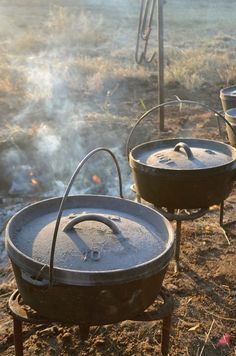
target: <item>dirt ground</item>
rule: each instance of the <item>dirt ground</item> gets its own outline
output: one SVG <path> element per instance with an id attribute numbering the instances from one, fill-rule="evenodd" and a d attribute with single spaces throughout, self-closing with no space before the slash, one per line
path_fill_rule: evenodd
<path id="1" fill-rule="evenodd" d="M 100 0 L 54 1 L 50 4 L 46 1 L 0 0 L 2 29 L 0 35 L 2 54 L 0 69 L 0 107 L 1 121 L 0 146 L 0 354 L 4 356 L 14 355 L 13 327 L 7 304 L 11 294 L 17 288 L 12 270 L 6 255 L 3 236 L 6 223 L 18 210 L 31 203 L 52 196 L 62 194 L 71 173 L 80 159 L 90 150 L 100 146 L 111 147 L 121 164 L 125 196 L 131 199 L 135 198 L 130 189 L 132 179 L 126 156 L 125 147 L 128 135 L 136 120 L 144 111 L 157 104 L 157 80 L 155 64 L 144 66 L 134 66 L 134 50 L 139 5 L 134 8 L 133 1 L 106 2 L 107 13 L 103 13 Z M 232 223 L 236 218 L 236 185 L 225 203 L 224 230 L 219 224 L 219 206 L 211 207 L 205 216 L 194 221 L 182 222 L 181 270 L 174 274 L 174 264 L 172 260 L 163 284 L 174 297 L 174 306 L 169 355 L 174 356 L 226 356 L 236 355 L 236 276 L 235 263 L 236 223 Z M 235 32 L 234 5 L 231 0 L 212 11 L 203 0 L 200 6 L 193 1 L 193 14 L 187 2 L 166 1 L 171 7 L 166 9 L 167 21 L 165 42 L 166 48 L 166 78 L 165 93 L 166 101 L 175 98 L 197 100 L 221 111 L 219 92 L 222 87 L 235 83 Z M 125 320 L 117 324 L 91 327 L 89 338 L 84 342 L 80 341 L 79 326 L 47 325 L 23 325 L 24 355 L 107 355 L 124 356 L 161 354 L 161 321 L 138 322 Z M 216 119 L 212 113 L 193 105 L 176 105 L 165 110 L 165 131 L 159 134 L 156 114 L 150 115 L 137 130 L 131 145 L 155 138 L 192 137 L 226 140 L 224 125 L 220 126 L 224 134 L 219 138 Z M 94 194 L 118 194 L 114 189 L 113 174 L 106 162 L 99 156 L 85 172 L 76 188 L 76 194 L 87 188 Z M 96 173 L 102 181 L 96 185 L 91 178 Z M 191 16 L 185 16 L 186 24 L 181 20 L 187 8 Z M 158 297 L 153 306 L 161 303 Z M 98 16 L 94 21 L 94 8 Z M 226 23 L 226 13 L 231 15 Z M 197 41 L 193 35 L 197 30 Z M 195 17 L 197 9 L 201 12 Z"/>

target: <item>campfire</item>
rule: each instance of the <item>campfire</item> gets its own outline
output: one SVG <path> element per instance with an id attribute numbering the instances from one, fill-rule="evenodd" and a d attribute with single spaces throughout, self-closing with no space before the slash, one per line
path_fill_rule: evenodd
<path id="1" fill-rule="evenodd" d="M 92 180 L 95 184 L 99 185 L 102 184 L 102 181 L 100 177 L 96 175 L 94 175 L 92 176 Z"/>

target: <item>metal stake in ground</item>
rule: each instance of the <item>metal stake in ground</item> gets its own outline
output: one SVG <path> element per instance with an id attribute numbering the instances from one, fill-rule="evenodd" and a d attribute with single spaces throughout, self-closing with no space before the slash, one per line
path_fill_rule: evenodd
<path id="1" fill-rule="evenodd" d="M 163 8 L 164 0 L 158 0 L 158 105 L 162 104 L 165 100 L 164 95 L 164 34 L 163 13 Z M 164 131 L 164 106 L 161 106 L 159 112 L 159 122 L 160 126 L 159 127 L 160 131 Z"/>

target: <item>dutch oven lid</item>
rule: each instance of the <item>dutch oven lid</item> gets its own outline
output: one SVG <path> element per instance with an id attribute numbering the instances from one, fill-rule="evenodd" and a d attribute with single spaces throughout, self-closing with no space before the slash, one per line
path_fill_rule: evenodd
<path id="1" fill-rule="evenodd" d="M 107 281 L 114 283 L 121 278 L 119 272 L 132 271 L 129 276 L 125 275 L 128 279 L 137 279 L 144 275 L 153 273 L 153 268 L 146 268 L 146 265 L 155 260 L 155 273 L 168 263 L 172 253 L 173 237 L 172 229 L 169 223 L 162 215 L 151 209 L 130 201 L 118 198 L 103 196 L 87 196 L 69 197 L 62 218 L 57 239 L 54 260 L 54 274 L 57 282 L 89 285 Z M 15 263 L 28 272 L 35 273 L 43 266 L 48 266 L 53 234 L 60 199 L 56 198 L 43 201 L 25 208 L 14 217 L 9 224 L 7 247 L 10 256 Z M 113 278 L 108 276 L 110 272 L 118 272 Z"/>
<path id="2" fill-rule="evenodd" d="M 171 139 L 169 140 L 161 140 L 145 143 L 134 148 L 131 153 L 132 157 L 141 164 L 142 164 L 156 168 L 172 170 L 183 170 L 204 169 L 218 167 L 232 162 L 236 157 L 235 153 L 229 145 L 216 141 L 197 139 Z"/>
<path id="3" fill-rule="evenodd" d="M 227 87 L 220 90 L 220 95 L 221 97 L 228 96 L 236 96 L 236 87 L 235 85 L 233 86 Z"/>

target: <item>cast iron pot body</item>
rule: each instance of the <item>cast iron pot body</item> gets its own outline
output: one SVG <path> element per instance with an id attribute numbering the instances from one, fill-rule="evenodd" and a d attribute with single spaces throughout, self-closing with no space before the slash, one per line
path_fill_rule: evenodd
<path id="1" fill-rule="evenodd" d="M 236 175 L 236 150 L 232 147 L 226 144 L 216 141 L 197 139 L 184 139 L 159 140 L 148 142 L 137 146 L 132 149 L 129 156 L 129 162 L 131 166 L 137 192 L 142 198 L 158 207 L 166 207 L 171 210 L 181 208 L 185 209 L 206 208 L 215 204 L 221 203 L 231 192 Z M 167 148 L 172 148 L 181 143 L 188 146 L 190 149 L 193 147 L 201 148 L 225 155 L 225 160 L 223 159 L 220 164 L 211 166 L 211 160 L 209 155 L 209 164 L 204 164 L 204 168 L 185 169 L 163 168 L 161 166 L 155 167 L 145 163 L 145 157 L 156 151 L 160 153 Z M 179 149 L 179 154 L 188 160 L 185 150 Z"/>
<path id="2" fill-rule="evenodd" d="M 232 108 L 236 108 L 236 86 L 232 86 L 228 87 L 221 89 L 220 93 L 220 97 L 222 105 L 224 112 Z"/>
<path id="3" fill-rule="evenodd" d="M 234 108 L 227 110 L 225 113 L 225 118 L 229 121 L 233 128 L 235 132 L 232 131 L 231 127 L 228 126 L 230 125 L 226 125 L 226 129 L 228 136 L 229 141 L 232 146 L 236 147 L 236 108 Z"/>
<path id="4" fill-rule="evenodd" d="M 100 215 L 105 212 L 112 215 L 129 216 L 133 219 L 151 226 L 151 230 L 163 239 L 163 251 L 152 258 L 139 264 L 131 265 L 127 268 L 121 268 L 106 270 L 77 270 L 58 266 L 55 260 L 53 270 L 53 284 L 49 285 L 49 264 L 45 263 L 43 255 L 36 260 L 32 255 L 21 250 L 18 245 L 19 240 L 28 239 L 27 224 L 33 224 L 43 215 L 49 215 L 54 222 L 61 198 L 48 199 L 26 207 L 14 216 L 7 225 L 6 234 L 6 247 L 11 260 L 18 288 L 25 304 L 29 305 L 41 315 L 49 319 L 89 325 L 99 325 L 112 323 L 127 319 L 145 310 L 155 299 L 159 293 L 166 270 L 173 253 L 174 245 L 174 235 L 171 225 L 162 215 L 151 209 L 140 204 L 120 198 L 106 196 L 82 195 L 68 197 L 65 205 L 65 209 L 61 224 L 64 224 L 63 219 L 68 220 L 68 211 L 80 216 L 90 212 Z M 60 255 L 60 246 L 58 246 L 59 258 L 66 260 L 73 251 L 65 251 Z M 46 242 L 45 247 L 45 255 L 52 240 L 45 235 Z M 30 247 L 23 247 L 27 249 L 34 250 L 34 243 L 30 242 Z M 42 262 L 38 261 L 42 258 Z"/>

